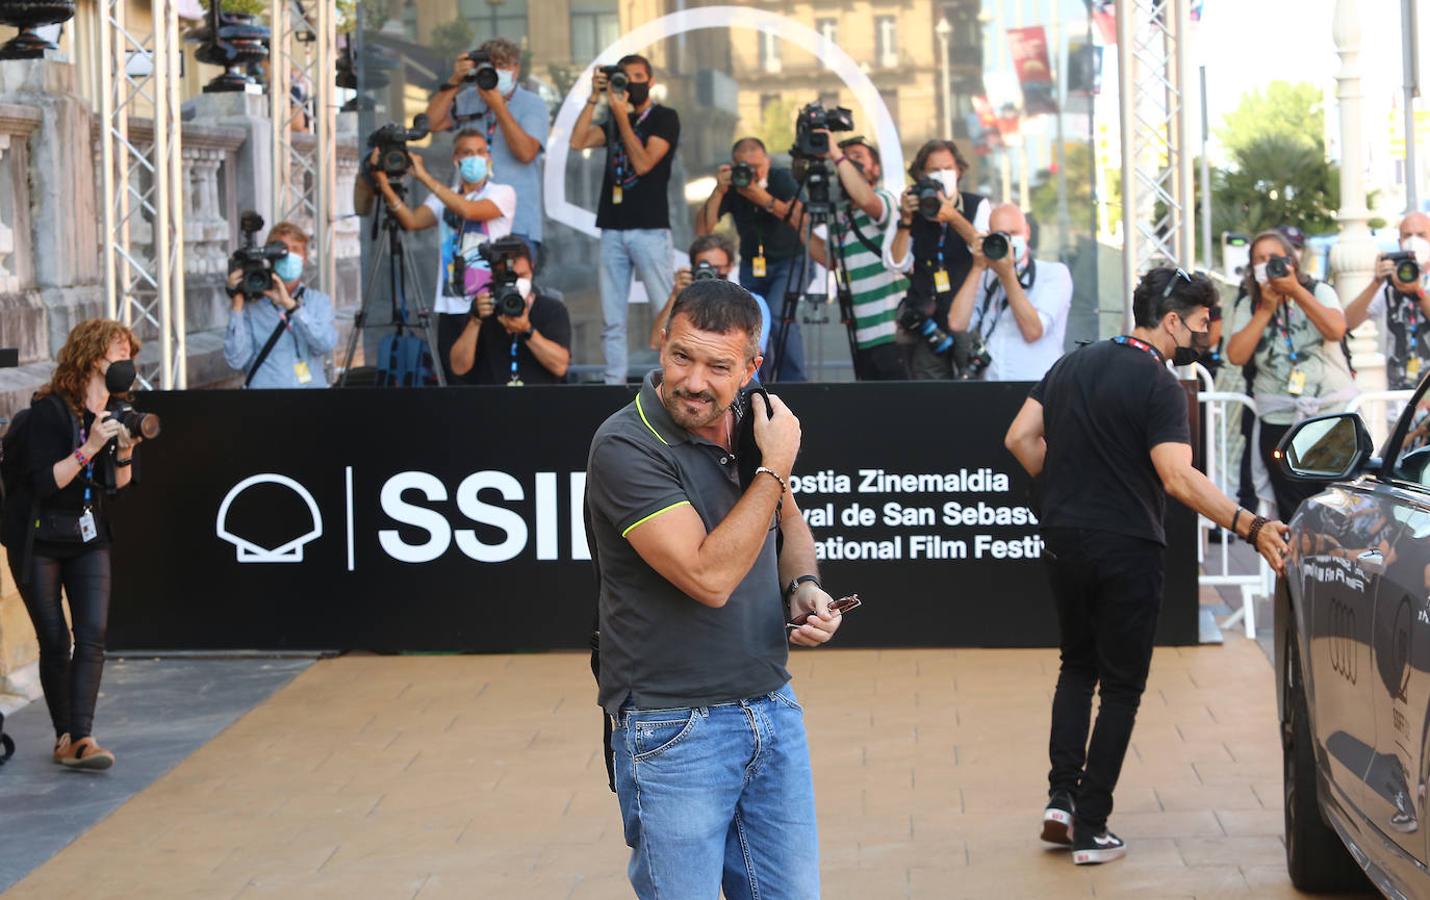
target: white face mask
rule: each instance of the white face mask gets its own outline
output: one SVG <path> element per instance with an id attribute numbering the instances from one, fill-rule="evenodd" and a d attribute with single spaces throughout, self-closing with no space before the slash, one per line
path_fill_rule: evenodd
<path id="1" fill-rule="evenodd" d="M 522 277 L 518 277 L 515 284 L 516 288 L 523 298 L 529 297 L 532 290 L 532 279 Z"/>
<path id="2" fill-rule="evenodd" d="M 929 173 L 929 177 L 943 185 L 943 192 L 946 197 L 953 198 L 958 192 L 959 175 L 956 168 L 939 170 Z"/>
<path id="3" fill-rule="evenodd" d="M 1430 240 L 1417 236 L 1412 236 L 1401 240 L 1400 244 L 1403 251 L 1413 253 L 1417 262 L 1423 267 L 1430 263 Z"/>
<path id="4" fill-rule="evenodd" d="M 1025 255 L 1028 250 L 1027 238 L 1020 234 L 1011 235 L 1011 251 L 1015 264 L 1023 264 Z"/>
<path id="5" fill-rule="evenodd" d="M 1269 277 L 1267 271 L 1267 264 L 1264 262 L 1253 265 L 1253 270 L 1254 278 L 1258 284 L 1263 285 L 1269 281 Z"/>

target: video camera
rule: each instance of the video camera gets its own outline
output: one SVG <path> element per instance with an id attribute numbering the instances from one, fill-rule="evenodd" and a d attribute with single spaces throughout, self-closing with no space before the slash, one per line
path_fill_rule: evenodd
<path id="1" fill-rule="evenodd" d="M 627 89 L 629 84 L 629 80 L 619 65 L 609 65 L 601 67 L 600 71 L 606 75 L 607 79 L 607 90 L 624 93 Z"/>
<path id="2" fill-rule="evenodd" d="M 242 270 L 242 277 L 239 286 L 247 302 L 262 296 L 273 287 L 272 261 L 282 258 L 288 253 L 287 245 L 280 241 L 272 241 L 262 246 L 258 246 L 256 234 L 265 226 L 263 218 L 255 210 L 244 211 L 240 218 L 240 229 L 242 233 L 242 246 L 230 257 L 229 271 Z"/>
<path id="3" fill-rule="evenodd" d="M 426 114 L 418 114 L 413 121 L 413 126 L 409 129 L 398 123 L 389 123 L 372 132 L 368 138 L 368 146 L 379 151 L 378 167 L 389 179 L 402 178 L 411 167 L 411 156 L 407 146 L 408 142 L 421 140 L 429 134 L 429 122 Z"/>
<path id="4" fill-rule="evenodd" d="M 519 317 L 526 311 L 526 299 L 517 288 L 518 277 L 515 271 L 514 262 L 517 257 L 528 258 L 528 250 L 520 238 L 505 237 L 478 246 L 480 257 L 487 262 L 492 272 L 491 292 L 495 308 L 494 316 Z"/>
<path id="5" fill-rule="evenodd" d="M 829 151 L 829 135 L 820 132 L 845 132 L 853 130 L 852 111 L 844 107 L 826 108 L 818 100 L 802 108 L 797 115 L 795 143 L 791 151 L 792 157 L 823 158 Z"/>
<path id="6" fill-rule="evenodd" d="M 1417 282 L 1422 274 L 1418 261 L 1414 252 L 1406 251 L 1396 251 L 1398 252 L 1384 254 L 1383 258 L 1394 263 L 1394 276 L 1397 281 L 1404 284 L 1413 284 Z"/>
<path id="7" fill-rule="evenodd" d="M 474 50 L 467 54 L 467 58 L 476 65 L 466 73 L 463 80 L 469 83 L 475 83 L 480 90 L 490 90 L 496 87 L 498 83 L 498 75 L 489 53 L 478 50 Z"/>

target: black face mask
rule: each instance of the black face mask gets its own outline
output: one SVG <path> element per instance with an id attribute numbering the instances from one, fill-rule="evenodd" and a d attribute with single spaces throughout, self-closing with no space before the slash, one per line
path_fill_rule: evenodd
<path id="1" fill-rule="evenodd" d="M 136 368 L 132 360 L 122 360 L 111 363 L 105 375 L 106 388 L 110 394 L 114 395 L 127 393 L 131 388 L 136 378 Z"/>
<path id="2" fill-rule="evenodd" d="M 645 103 L 649 96 L 650 86 L 648 83 L 642 83 L 630 82 L 627 87 L 627 97 L 630 103 L 633 107 L 637 107 Z"/>
<path id="3" fill-rule="evenodd" d="M 1188 347 L 1176 346 L 1172 360 L 1173 364 L 1178 367 L 1187 366 L 1199 361 L 1210 348 L 1210 330 L 1202 331 L 1194 331 L 1187 327 L 1192 339 Z M 1186 328 L 1185 319 L 1182 323 Z"/>

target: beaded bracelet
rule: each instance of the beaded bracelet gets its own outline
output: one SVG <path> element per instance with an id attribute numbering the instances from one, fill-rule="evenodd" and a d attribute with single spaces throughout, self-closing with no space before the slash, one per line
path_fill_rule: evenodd
<path id="1" fill-rule="evenodd" d="M 1264 526 L 1270 521 L 1263 516 L 1256 516 L 1253 520 L 1249 528 L 1247 539 L 1248 544 L 1255 548 L 1257 543 L 1257 537 Z"/>
<path id="2" fill-rule="evenodd" d="M 81 467 L 87 466 L 90 462 L 90 458 L 84 453 L 82 449 L 75 449 L 72 456 L 77 460 Z"/>
<path id="3" fill-rule="evenodd" d="M 785 479 L 772 469 L 764 466 L 760 466 L 755 470 L 755 474 L 766 473 L 775 479 L 780 485 L 782 489 L 782 494 L 788 490 L 788 486 Z"/>

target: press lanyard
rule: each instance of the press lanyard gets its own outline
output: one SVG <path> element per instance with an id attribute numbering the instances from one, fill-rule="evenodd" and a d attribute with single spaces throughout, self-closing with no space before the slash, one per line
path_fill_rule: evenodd
<path id="1" fill-rule="evenodd" d="M 90 509 L 92 500 L 92 489 L 94 466 L 94 462 L 92 458 L 86 465 L 83 470 L 84 487 L 83 500 L 83 506 L 86 510 Z M 82 447 L 87 441 L 87 429 L 82 427 L 80 431 L 80 446 Z"/>
<path id="2" fill-rule="evenodd" d="M 1143 351 L 1150 355 L 1160 363 L 1165 364 L 1165 357 L 1158 349 L 1147 343 L 1137 338 L 1127 335 L 1120 335 L 1110 339 L 1113 343 Z"/>
<path id="3" fill-rule="evenodd" d="M 524 382 L 520 378 L 518 372 L 518 350 L 519 338 L 513 334 L 510 349 L 510 371 L 509 380 L 506 386 L 523 386 Z"/>
<path id="4" fill-rule="evenodd" d="M 1300 361 L 1301 356 L 1294 346 L 1292 334 L 1292 315 L 1290 305 L 1282 302 L 1285 314 L 1284 324 L 1281 317 L 1282 310 L 1278 309 L 1275 315 L 1274 320 L 1276 327 L 1283 335 L 1287 348 L 1289 361 L 1293 366 Z"/>
<path id="5" fill-rule="evenodd" d="M 614 168 L 615 184 L 626 189 L 632 188 L 639 182 L 639 177 L 632 172 L 628 181 L 625 174 L 625 166 L 627 158 L 623 142 L 620 138 L 618 127 L 613 120 L 612 127 L 616 129 L 616 134 L 614 159 Z M 636 134 L 638 141 L 642 138 L 639 129 L 646 119 L 655 108 L 655 104 L 651 104 L 632 125 L 632 129 Z"/>

